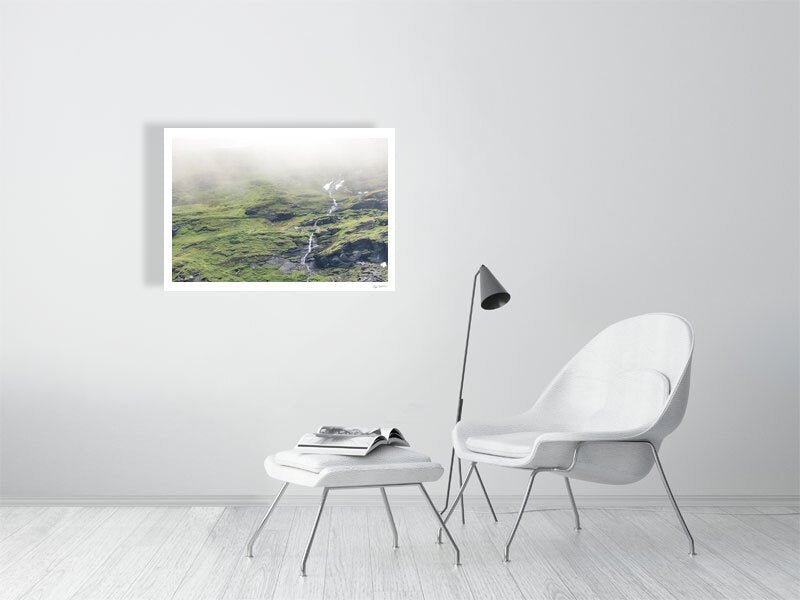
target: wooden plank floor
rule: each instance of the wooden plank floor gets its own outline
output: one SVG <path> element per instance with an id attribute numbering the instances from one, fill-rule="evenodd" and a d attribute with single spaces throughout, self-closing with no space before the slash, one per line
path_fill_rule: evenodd
<path id="1" fill-rule="evenodd" d="M 337 506 L 334 499 L 326 509 L 308 565 L 308 577 L 300 578 L 299 565 L 316 507 L 283 505 L 277 509 L 261 536 L 252 559 L 243 557 L 245 542 L 263 514 L 264 507 L 0 507 L 0 600 L 62 600 L 277 599 L 423 599 L 427 600 L 544 599 L 800 599 L 800 519 L 796 507 L 686 507 L 684 513 L 697 542 L 698 556 L 689 558 L 685 539 L 668 507 L 581 509 L 583 530 L 575 532 L 569 509 L 533 509 L 525 515 L 508 563 L 501 562 L 502 547 L 516 512 L 512 506 L 497 506 L 500 524 L 493 523 L 483 506 L 468 510 L 466 527 L 454 522 L 452 531 L 462 550 L 462 567 L 453 568 L 451 546 L 434 544 L 435 522 L 426 505 L 405 502 L 394 507 L 401 548 L 395 550 L 384 510 L 379 506 Z"/>

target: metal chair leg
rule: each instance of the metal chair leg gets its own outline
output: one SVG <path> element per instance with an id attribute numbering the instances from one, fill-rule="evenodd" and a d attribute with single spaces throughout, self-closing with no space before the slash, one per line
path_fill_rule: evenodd
<path id="1" fill-rule="evenodd" d="M 439 531 L 444 530 L 450 542 L 454 549 L 455 555 L 455 560 L 454 564 L 456 567 L 460 565 L 460 550 L 446 526 L 446 524 L 430 498 L 422 483 L 418 484 L 421 491 L 439 522 L 441 527 Z M 468 472 L 467 478 L 469 478 L 469 474 Z"/>
<path id="2" fill-rule="evenodd" d="M 323 488 L 321 500 L 310 535 L 303 557 L 301 565 L 301 574 L 304 578 L 306 575 L 306 565 L 313 542 L 326 501 L 329 490 L 329 488 Z"/>
<path id="3" fill-rule="evenodd" d="M 490 499 L 483 482 L 479 471 L 476 465 L 475 469 L 475 473 L 477 477 L 484 496 L 485 497 L 490 510 L 494 520 L 497 524 L 498 520 Z"/>
<path id="4" fill-rule="evenodd" d="M 571 503 L 575 521 L 575 530 L 581 530 L 580 519 L 577 507 L 575 501 L 569 478 L 565 477 L 564 479 L 568 493 Z"/>
<path id="5" fill-rule="evenodd" d="M 462 525 L 465 524 L 465 513 L 463 496 L 462 494 L 460 501 L 460 505 L 461 519 Z M 461 486 L 463 485 L 462 472 L 462 465 L 460 457 L 458 460 L 458 465 L 459 485 Z"/>
<path id="6" fill-rule="evenodd" d="M 393 548 L 396 549 L 398 548 L 398 534 L 386 492 L 384 487 L 381 487 L 380 490 L 390 526 L 391 526 L 393 537 Z"/>
<path id="7" fill-rule="evenodd" d="M 533 469 L 530 476 L 526 492 L 523 499 L 516 521 L 505 546 L 504 551 L 504 562 L 509 562 L 509 551 L 523 515 L 530 495 L 535 477 L 538 471 Z"/>
<path id="8" fill-rule="evenodd" d="M 472 462 L 465 478 L 453 503 L 446 514 L 443 519 L 443 524 L 446 524 L 461 499 L 471 476 L 476 467 L 476 463 Z M 440 527 L 437 534 L 437 543 L 441 544 L 442 527 Z"/>
<path id="9" fill-rule="evenodd" d="M 667 479 L 657 451 L 654 445 L 650 441 L 647 442 L 651 449 L 664 487 L 666 491 L 675 513 L 685 534 L 689 541 L 690 545 L 690 556 L 696 556 L 694 540 L 688 528 L 672 492 Z"/>
<path id="10" fill-rule="evenodd" d="M 285 482 L 271 504 L 266 514 L 248 542 L 246 550 L 246 556 L 253 558 L 253 548 L 254 544 L 281 497 L 290 483 Z"/>

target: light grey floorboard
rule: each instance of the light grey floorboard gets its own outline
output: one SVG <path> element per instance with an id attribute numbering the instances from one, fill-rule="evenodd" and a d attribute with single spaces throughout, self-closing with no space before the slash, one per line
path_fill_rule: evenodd
<path id="1" fill-rule="evenodd" d="M 276 600 L 319 600 L 323 597 L 325 582 L 326 563 L 328 556 L 328 541 L 331 519 L 327 508 L 321 519 L 314 543 L 315 550 L 311 553 L 307 567 L 307 577 L 301 577 L 300 572 L 301 559 L 312 525 L 316 511 L 314 507 L 305 506 L 296 509 L 295 519 L 288 537 L 285 555 L 280 563 L 278 576 L 272 597 Z"/>
<path id="2" fill-rule="evenodd" d="M 516 506 L 497 506 L 502 523 L 495 525 L 484 506 L 468 507 L 466 527 L 456 518 L 451 529 L 462 550 L 462 567 L 453 568 L 451 546 L 435 544 L 436 522 L 427 505 L 404 502 L 393 505 L 401 548 L 393 550 L 391 532 L 382 506 L 337 506 L 334 494 L 324 513 L 308 565 L 308 577 L 300 577 L 299 565 L 317 507 L 279 505 L 263 533 L 252 560 L 244 557 L 245 541 L 262 516 L 266 507 L 187 507 L 2 509 L 6 536 L 0 544 L 0 600 L 207 600 L 314 600 L 346 598 L 350 600 L 586 599 L 615 600 L 760 600 L 800 598 L 800 523 L 793 507 L 686 507 L 687 522 L 697 541 L 698 556 L 690 559 L 686 540 L 670 507 L 581 509 L 583 530 L 575 533 L 570 509 L 539 510 L 534 498 L 518 532 L 509 563 L 502 563 L 502 549 L 516 513 Z"/>
<path id="3" fill-rule="evenodd" d="M 281 566 L 286 558 L 287 546 L 295 517 L 298 509 L 290 506 L 278 506 L 262 531 L 254 548 L 254 554 L 252 558 L 246 556 L 246 540 L 242 542 L 239 548 L 232 551 L 237 561 L 223 594 L 223 600 L 259 600 L 272 598 Z M 266 512 L 267 507 L 258 507 L 256 516 L 247 535 L 247 540 Z"/>
<path id="4" fill-rule="evenodd" d="M 752 531 L 769 538 L 775 542 L 779 548 L 783 547 L 786 551 L 798 551 L 800 543 L 800 532 L 788 523 L 782 523 L 768 514 L 758 512 L 754 508 L 746 512 L 735 509 L 727 508 L 718 514 L 727 517 L 734 516 L 737 522 L 736 527 L 744 526 L 748 531 Z"/>
<path id="5" fill-rule="evenodd" d="M 261 510 L 254 507 L 228 507 L 214 527 L 180 584 L 172 600 L 213 600 L 221 597 L 240 559 L 248 537 Z"/>
<path id="6" fill-rule="evenodd" d="M 31 522 L 37 517 L 43 513 L 46 509 L 42 507 L 2 507 L 0 514 L 0 542 Z"/>
<path id="7" fill-rule="evenodd" d="M 438 522 L 429 507 L 420 505 L 412 507 L 401 507 L 403 527 L 408 545 L 413 548 L 420 582 L 425 598 L 431 600 L 463 600 L 474 598 L 461 567 L 455 567 L 452 547 L 444 535 L 442 545 L 435 543 Z M 458 533 L 452 532 L 457 544 L 464 546 Z"/>
<path id="8" fill-rule="evenodd" d="M 557 564 L 548 557 L 542 544 L 535 540 L 538 530 L 538 524 L 541 514 L 537 512 L 526 512 L 521 523 L 510 552 L 510 561 L 505 564 L 521 591 L 525 600 L 561 600 L 593 597 L 592 589 L 580 579 L 570 582 Z M 498 560 L 502 560 L 504 548 L 518 511 L 519 507 L 511 505 L 498 505 L 496 509 L 499 520 L 498 526 L 484 525 L 485 530 L 492 540 L 495 547 L 494 555 Z M 535 504 L 535 499 L 527 505 L 529 509 Z M 473 525 L 468 521 L 467 527 Z"/>
<path id="9" fill-rule="evenodd" d="M 792 597 L 800 597 L 800 580 L 796 553 L 786 545 L 779 544 L 767 536 L 748 526 L 736 526 L 736 520 L 727 515 L 715 514 L 699 514 L 694 517 L 696 535 L 705 536 L 716 541 L 723 550 L 726 559 L 736 566 L 741 573 L 745 573 L 780 596 L 789 591 Z"/>
<path id="10" fill-rule="evenodd" d="M 628 561 L 630 556 L 635 556 L 637 564 L 661 584 L 674 597 L 682 599 L 705 600 L 731 598 L 725 592 L 738 589 L 732 583 L 726 588 L 719 589 L 714 580 L 706 576 L 705 566 L 713 556 L 704 556 L 700 562 L 688 556 L 688 550 L 684 548 L 682 534 L 660 519 L 660 511 L 587 510 L 585 526 L 591 528 L 611 543 L 616 543 L 621 560 Z M 740 574 L 728 564 L 720 562 L 718 568 L 724 568 L 723 575 L 736 577 Z"/>
<path id="11" fill-rule="evenodd" d="M 669 588 L 680 598 L 678 591 L 686 590 L 694 595 L 700 590 L 700 598 L 714 598 L 718 597 L 744 599 L 773 598 L 777 596 L 755 576 L 741 569 L 731 559 L 730 552 L 720 553 L 715 543 L 715 538 L 702 527 L 701 513 L 683 515 L 696 541 L 697 557 L 688 556 L 688 543 L 673 511 L 631 511 L 626 520 L 635 528 L 632 535 L 648 539 L 651 549 L 648 554 L 658 566 L 657 573 L 669 583 Z M 732 526 L 735 522 L 734 518 L 728 518 Z"/>
<path id="12" fill-rule="evenodd" d="M 479 514 L 467 506 L 466 518 L 467 522 L 465 526 L 461 526 L 458 519 L 454 525 L 458 528 L 457 541 L 461 547 L 463 564 L 461 568 L 474 597 L 489 600 L 502 600 L 508 598 L 523 598 L 522 592 L 516 581 L 511 575 L 508 565 L 501 560 L 502 554 L 497 548 L 485 528 L 502 529 L 502 524 L 494 522 L 490 514 Z"/>
<path id="13" fill-rule="evenodd" d="M 127 600 L 163 600 L 172 596 L 200 550 L 224 511 L 222 507 L 193 507 L 186 514 L 126 593 L 124 597 Z"/>
<path id="14" fill-rule="evenodd" d="M 365 513 L 369 508 L 335 505 L 330 507 L 330 530 L 328 542 L 325 576 L 325 586 L 323 596 L 324 600 L 368 600 L 373 598 L 373 591 L 369 529 Z M 323 551 L 319 547 L 316 552 Z"/>
<path id="15" fill-rule="evenodd" d="M 12 564 L 0 574 L 0 600 L 15 600 L 42 579 L 62 561 L 68 558 L 80 546 L 82 541 L 113 514 L 118 509 L 102 507 L 104 508 L 87 508 L 81 509 L 61 526 Z"/>
<path id="16" fill-rule="evenodd" d="M 81 509 L 76 507 L 55 507 L 47 509 L 28 523 L 24 525 L 0 542 L 0 574 L 46 538 L 51 535 L 71 519 L 81 513 Z"/>
<path id="17" fill-rule="evenodd" d="M 574 533 L 573 544 L 579 553 L 569 558 L 582 568 L 597 563 L 600 570 L 605 576 L 616 582 L 624 582 L 621 591 L 621 597 L 644 598 L 669 598 L 673 597 L 669 589 L 661 583 L 661 578 L 654 575 L 651 569 L 641 564 L 640 560 L 632 561 L 627 559 L 632 549 L 624 540 L 608 534 L 595 526 L 595 522 L 602 519 L 602 515 L 597 511 L 589 509 L 581 509 L 582 531 Z M 573 524 L 573 516 L 570 509 L 545 511 L 545 517 L 559 523 L 558 527 L 562 532 Z"/>
<path id="18" fill-rule="evenodd" d="M 572 514 L 564 511 L 555 511 L 540 511 L 537 530 L 528 529 L 524 535 L 529 535 L 532 542 L 542 544 L 546 555 L 553 561 L 560 565 L 566 565 L 559 570 L 566 576 L 568 584 L 573 581 L 582 580 L 590 589 L 594 597 L 611 597 L 634 600 L 647 597 L 647 591 L 636 580 L 628 581 L 609 576 L 610 570 L 616 570 L 616 561 L 608 555 L 603 555 L 599 548 L 591 546 L 591 537 L 583 536 L 583 531 L 575 531 L 572 521 Z M 567 519 L 556 519 L 559 514 Z M 609 562 L 615 568 L 609 569 Z"/>
<path id="19" fill-rule="evenodd" d="M 414 557 L 415 540 L 411 538 L 406 528 L 405 515 L 395 503 L 393 510 L 399 538 L 399 549 L 392 548 L 392 534 L 384 509 L 375 507 L 368 509 L 367 516 L 368 532 L 371 557 L 371 572 L 374 598 L 381 600 L 420 600 L 424 598 Z M 392 495 L 390 490 L 388 501 L 392 502 Z M 428 539 L 415 541 L 420 542 Z"/>
<path id="20" fill-rule="evenodd" d="M 541 512 L 542 534 L 553 540 L 552 552 L 562 561 L 573 567 L 572 576 L 582 577 L 597 596 L 636 600 L 656 597 L 656 588 L 647 579 L 642 580 L 635 576 L 623 558 L 624 554 L 610 552 L 601 537 L 591 530 L 592 517 L 585 512 L 581 530 L 576 530 L 571 510 L 550 510 Z M 664 592 L 662 587 L 658 592 Z"/>
<path id="21" fill-rule="evenodd" d="M 150 562 L 164 542 L 183 520 L 189 510 L 187 507 L 153 507 L 133 533 L 129 536 L 95 569 L 70 598 L 74 600 L 119 600 L 125 596 L 132 585 Z"/>
<path id="22" fill-rule="evenodd" d="M 797 552 L 800 552 L 800 517 L 795 515 L 779 514 L 775 514 L 768 512 L 759 512 L 759 517 L 751 514 L 745 515 L 737 514 L 737 519 L 747 523 L 758 530 L 774 539 L 787 544 Z"/>
<path id="23" fill-rule="evenodd" d="M 24 600 L 63 600 L 72 596 L 92 573 L 94 569 L 104 562 L 125 539 L 135 531 L 153 509 L 149 508 L 119 508 L 77 545 L 37 583 L 27 592 L 20 597 Z"/>
<path id="24" fill-rule="evenodd" d="M 800 507 L 757 507 L 761 512 L 775 518 L 776 521 L 800 533 Z"/>

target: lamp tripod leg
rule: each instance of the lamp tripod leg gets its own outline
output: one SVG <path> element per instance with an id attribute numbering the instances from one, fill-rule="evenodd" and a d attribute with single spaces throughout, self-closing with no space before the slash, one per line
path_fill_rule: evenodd
<path id="1" fill-rule="evenodd" d="M 441 509 L 440 514 L 444 514 L 447 510 L 449 506 L 449 502 L 450 496 L 452 479 L 455 454 L 454 447 L 451 451 L 450 463 L 449 468 L 446 495 L 444 507 Z"/>

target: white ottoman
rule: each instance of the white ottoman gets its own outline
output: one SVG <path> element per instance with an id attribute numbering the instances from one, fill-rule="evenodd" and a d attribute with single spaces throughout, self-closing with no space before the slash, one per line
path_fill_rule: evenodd
<path id="1" fill-rule="evenodd" d="M 301 564 L 301 575 L 306 576 L 306 564 L 323 509 L 330 489 L 379 487 L 393 534 L 393 547 L 397 548 L 397 532 L 385 488 L 395 486 L 417 485 L 455 550 L 455 565 L 460 565 L 460 551 L 422 484 L 438 480 L 444 472 L 440 464 L 432 462 L 428 456 L 404 447 L 382 446 L 363 457 L 300 453 L 293 450 L 280 452 L 266 458 L 264 465 L 268 475 L 284 483 L 260 524 L 247 544 L 247 556 L 252 557 L 254 544 L 267 521 L 289 484 L 322 488 L 321 500 Z"/>

